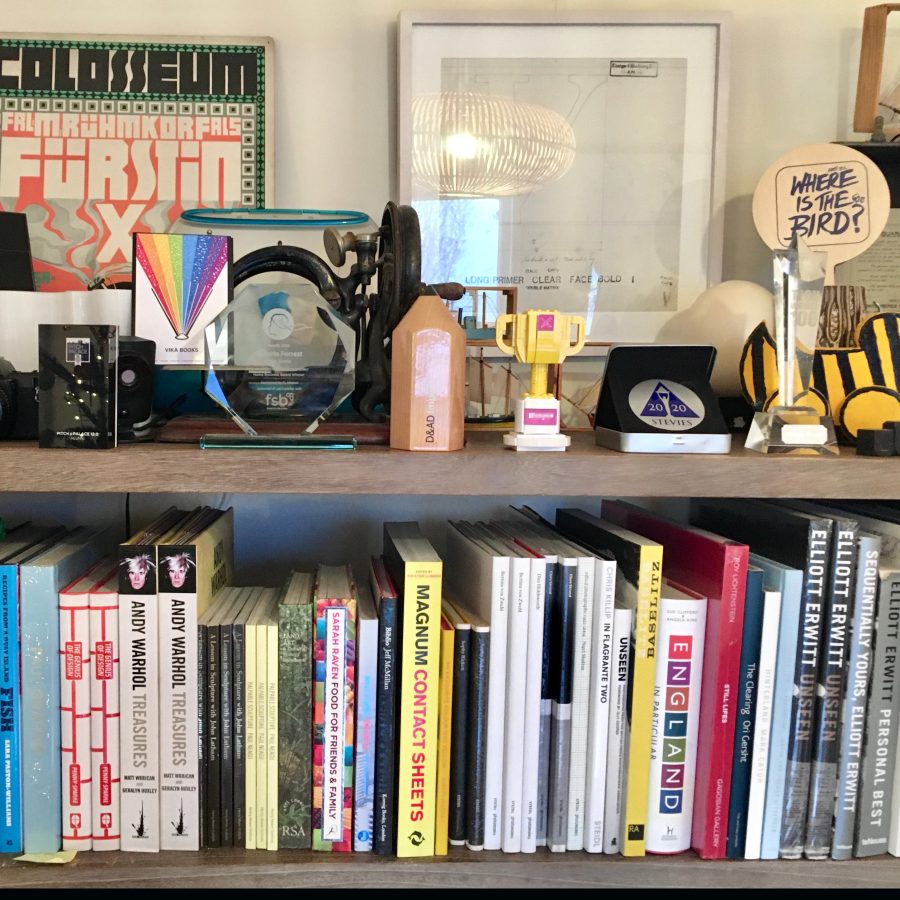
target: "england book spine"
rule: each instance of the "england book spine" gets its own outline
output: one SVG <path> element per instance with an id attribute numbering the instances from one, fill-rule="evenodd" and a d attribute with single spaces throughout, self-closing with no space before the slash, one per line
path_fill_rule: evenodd
<path id="1" fill-rule="evenodd" d="M 504 734 L 504 755 L 502 793 L 502 851 L 510 853 L 520 852 L 522 839 L 522 801 L 528 626 L 530 575 L 530 559 L 523 557 L 511 557 L 511 575 L 507 654 L 507 679 Z"/>
<path id="2" fill-rule="evenodd" d="M 543 624 L 541 675 L 541 692 L 538 783 L 536 830 L 536 846 L 546 846 L 549 805 L 549 784 L 552 720 L 552 702 L 549 671 L 552 646 L 552 623 L 554 600 L 556 593 L 558 578 L 558 562 L 554 559 L 548 560 L 545 590 Z"/>
<path id="3" fill-rule="evenodd" d="M 554 650 L 551 663 L 553 703 L 552 708 L 551 749 L 549 776 L 549 793 L 547 839 L 550 852 L 565 852 L 568 833 L 568 787 L 571 740 L 571 675 L 573 663 L 575 619 L 574 610 L 576 594 L 576 563 L 561 563 L 558 595 L 555 601 L 553 637 Z"/>
<path id="4" fill-rule="evenodd" d="M 221 808 L 220 825 L 221 846 L 233 847 L 234 837 L 234 734 L 233 713 L 234 707 L 233 684 L 234 676 L 233 653 L 233 623 L 224 623 L 219 625 L 220 675 L 219 679 L 220 695 L 220 741 L 221 755 L 219 792 Z"/>
<path id="5" fill-rule="evenodd" d="M 119 715 L 119 659 L 118 594 L 92 592 L 90 599 L 91 673 L 91 725 L 92 767 L 91 796 L 93 843 L 92 850 L 119 850 L 121 845 Z"/>
<path id="6" fill-rule="evenodd" d="M 706 623 L 706 599 L 681 600 L 664 597 L 660 602 L 654 711 L 655 737 L 651 737 L 651 758 L 646 850 L 653 853 L 678 853 L 690 848 L 699 718 L 699 708 Z"/>
<path id="7" fill-rule="evenodd" d="M 299 605 L 282 605 L 279 609 L 279 846 L 286 849 L 309 849 L 311 845 L 310 822 L 311 774 L 312 674 L 311 643 L 312 637 L 311 604 Z"/>
<path id="8" fill-rule="evenodd" d="M 434 805 L 436 782 L 438 685 L 442 565 L 440 561 L 411 563 L 406 563 L 403 597 L 403 661 L 401 667 L 401 696 L 399 714 L 399 744 L 397 822 L 397 857 L 431 856 L 434 850 L 435 821 Z"/>
<path id="9" fill-rule="evenodd" d="M 374 848 L 379 855 L 392 855 L 394 850 L 395 797 L 394 793 L 396 740 L 397 687 L 399 659 L 398 598 L 384 597 L 379 604 L 379 640 L 378 681 L 376 703 L 376 750 Z"/>
<path id="10" fill-rule="evenodd" d="M 266 682 L 266 850 L 278 851 L 278 769 L 279 765 L 278 746 L 279 713 L 278 694 L 278 628 L 277 618 L 265 625 L 267 647 Z"/>
<path id="11" fill-rule="evenodd" d="M 867 702 L 872 675 L 872 653 L 879 573 L 880 539 L 874 535 L 860 533 L 858 540 L 856 586 L 846 686 L 841 715 L 841 747 L 831 857 L 837 860 L 851 859 L 853 853 L 854 828 L 858 803 Z"/>
<path id="12" fill-rule="evenodd" d="M 466 847 L 476 851 L 484 849 L 485 814 L 485 786 L 487 763 L 487 722 L 489 706 L 489 676 L 491 632 L 487 627 L 473 628 L 471 639 L 471 663 L 470 667 L 467 742 L 467 760 L 468 774 L 466 784 Z"/>
<path id="13" fill-rule="evenodd" d="M 813 734 L 815 694 L 818 674 L 819 652 L 822 630 L 822 615 L 826 592 L 826 584 L 831 537 L 831 521 L 818 519 L 810 522 L 807 560 L 805 573 L 791 715 L 788 744 L 785 801 L 781 828 L 780 857 L 795 860 L 802 856 L 805 838 L 808 805 Z"/>
<path id="14" fill-rule="evenodd" d="M 900 689 L 896 676 L 896 660 L 900 651 L 900 572 L 886 573 L 881 582 L 875 624 L 872 677 L 864 737 L 862 774 L 859 788 L 857 822 L 854 843 L 854 857 L 865 857 L 879 855 L 887 851 L 889 842 L 889 812 L 892 801 L 894 756 L 897 744 Z"/>
<path id="15" fill-rule="evenodd" d="M 0 570 L 0 756 L 4 760 L 3 777 L 0 781 L 0 852 L 7 853 L 21 852 L 23 846 L 22 823 L 22 797 L 20 756 L 21 752 L 21 700 L 19 680 L 20 658 L 20 646 L 18 628 L 18 568 L 14 565 L 1 565 Z"/>
<path id="16" fill-rule="evenodd" d="M 220 676 L 221 672 L 220 649 L 220 634 L 218 626 L 209 624 L 205 629 L 206 635 L 205 695 L 207 731 L 205 745 L 209 753 L 205 761 L 205 776 L 203 780 L 203 799 L 201 810 L 203 821 L 203 847 L 213 848 L 221 846 L 221 812 L 220 791 L 221 771 Z"/>
<path id="17" fill-rule="evenodd" d="M 375 783 L 376 706 L 378 671 L 378 620 L 359 618 L 357 633 L 355 759 L 354 773 L 353 846 L 354 851 L 369 852 L 373 850 L 373 839 Z"/>
<path id="18" fill-rule="evenodd" d="M 730 860 L 743 858 L 745 850 L 747 817 L 753 750 L 755 708 L 757 695 L 763 616 L 762 571 L 749 571 L 747 578 L 737 703 L 726 848 L 726 855 Z"/>
<path id="19" fill-rule="evenodd" d="M 589 704 L 592 649 L 591 639 L 594 611 L 594 588 L 596 561 L 595 557 L 581 557 L 578 562 L 579 582 L 575 610 L 572 683 L 572 714 L 566 850 L 580 850 L 584 848 L 585 799 L 589 725 Z"/>
<path id="20" fill-rule="evenodd" d="M 849 627 L 853 610 L 853 586 L 856 562 L 857 523 L 852 520 L 835 520 L 833 532 L 831 567 L 817 687 L 815 732 L 813 741 L 809 799 L 804 854 L 808 859 L 827 859 L 831 853 L 840 741 L 841 705 L 846 677 Z"/>
<path id="21" fill-rule="evenodd" d="M 618 854 L 621 848 L 621 827 L 624 805 L 627 753 L 627 703 L 631 674 L 631 640 L 633 616 L 632 609 L 616 608 L 613 615 L 613 658 L 611 676 L 611 694 L 609 708 L 609 732 L 607 754 L 603 848 L 604 854 Z"/>
<path id="22" fill-rule="evenodd" d="M 152 593 L 129 593 L 127 572 L 121 571 L 119 586 L 120 670 L 120 721 L 122 850 L 136 852 L 159 852 L 160 846 L 159 787 L 159 721 L 158 616 L 155 580 L 152 576 Z M 123 556 L 133 555 L 136 547 L 123 548 Z M 150 548 L 146 558 L 152 559 L 156 548 Z"/>
<path id="23" fill-rule="evenodd" d="M 235 622 L 233 629 L 233 767 L 233 795 L 234 815 L 233 846 L 246 847 L 246 727 L 245 622 Z"/>
<path id="24" fill-rule="evenodd" d="M 450 845 L 465 845 L 467 829 L 466 804 L 467 790 L 467 732 L 469 717 L 469 684 L 471 663 L 470 659 L 472 636 L 471 628 L 457 628 L 456 632 L 454 650 L 452 713 L 450 793 L 448 837 Z"/>
<path id="25" fill-rule="evenodd" d="M 531 581 L 529 589 L 528 644 L 527 650 L 523 755 L 521 851 L 531 853 L 536 851 L 538 826 L 538 799 L 540 759 L 541 681 L 542 681 L 545 586 L 547 563 L 544 558 L 533 558 L 531 562 Z"/>
<path id="26" fill-rule="evenodd" d="M 764 597 L 764 608 L 759 670 L 753 726 L 753 739 L 744 849 L 744 859 L 760 859 L 764 808 L 770 752 L 770 742 L 781 608 L 781 593 L 777 591 L 766 591 Z"/>
<path id="27" fill-rule="evenodd" d="M 92 849 L 92 797 L 91 672 L 89 595 L 85 592 L 60 593 L 59 612 L 60 636 L 60 711 L 62 760 L 62 849 L 79 851 Z"/>
<path id="28" fill-rule="evenodd" d="M 197 621 L 197 593 L 181 593 L 167 588 L 159 593 L 160 627 L 159 631 L 160 663 L 160 792 L 161 850 L 198 850 L 200 819 L 198 790 L 199 776 Z"/>
<path id="29" fill-rule="evenodd" d="M 613 659 L 613 627 L 616 563 L 611 560 L 597 560 L 596 603 L 592 627 L 592 655 L 590 693 L 587 787 L 585 810 L 584 849 L 593 853 L 602 853 L 605 821 L 607 756 L 609 741 L 611 678 Z"/>

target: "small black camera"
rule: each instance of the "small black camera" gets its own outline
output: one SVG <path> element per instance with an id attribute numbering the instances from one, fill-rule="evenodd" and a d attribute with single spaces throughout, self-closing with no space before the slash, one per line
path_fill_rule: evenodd
<path id="1" fill-rule="evenodd" d="M 0 440 L 36 440 L 38 436 L 38 372 L 23 373 L 15 371 L 10 363 L 0 358 Z"/>

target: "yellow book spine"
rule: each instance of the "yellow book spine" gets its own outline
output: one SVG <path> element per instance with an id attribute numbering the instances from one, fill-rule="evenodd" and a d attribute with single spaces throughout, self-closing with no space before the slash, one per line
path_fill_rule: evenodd
<path id="1" fill-rule="evenodd" d="M 624 856 L 645 856 L 645 836 L 648 806 L 650 767 L 651 731 L 656 661 L 656 642 L 662 573 L 662 546 L 641 548 L 639 571 L 637 604 L 635 615 L 634 671 L 631 724 L 629 746 L 622 851 Z"/>
<path id="2" fill-rule="evenodd" d="M 397 819 L 397 857 L 433 856 L 435 843 L 435 800 L 437 776 L 437 762 L 440 656 L 440 619 L 442 564 L 438 562 L 406 563 L 404 578 L 401 681 Z"/>
<path id="3" fill-rule="evenodd" d="M 267 821 L 266 850 L 278 850 L 278 628 L 277 623 L 268 623 L 265 627 L 267 638 L 267 680 L 266 684 L 267 706 L 267 801 L 266 805 Z"/>
<path id="4" fill-rule="evenodd" d="M 245 849 L 256 849 L 256 725 L 256 626 L 248 624 L 245 627 L 245 807 Z"/>
<path id="5" fill-rule="evenodd" d="M 263 622 L 256 626 L 256 841 L 256 849 L 267 849 L 267 707 L 266 696 L 267 674 L 267 627 Z"/>
<path id="6" fill-rule="evenodd" d="M 444 618 L 441 623 L 438 738 L 437 780 L 435 807 L 435 855 L 448 855 L 448 839 L 449 815 L 452 708 L 455 632 L 453 626 Z"/>

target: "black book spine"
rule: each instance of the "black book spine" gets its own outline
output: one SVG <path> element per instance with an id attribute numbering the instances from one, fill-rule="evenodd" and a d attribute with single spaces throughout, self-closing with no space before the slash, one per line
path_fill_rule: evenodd
<path id="1" fill-rule="evenodd" d="M 221 772 L 219 669 L 219 630 L 217 626 L 209 625 L 206 630 L 207 636 L 207 670 L 208 750 L 206 788 L 206 798 L 201 814 L 205 821 L 206 847 L 221 847 L 220 821 L 221 817 L 219 789 Z"/>
<path id="2" fill-rule="evenodd" d="M 466 807 L 466 844 L 471 849 L 483 849 L 485 836 L 485 799 L 487 756 L 487 723 L 490 634 L 488 630 L 473 630 L 471 636 L 467 744 L 468 769 Z"/>
<path id="3" fill-rule="evenodd" d="M 467 741 L 469 694 L 469 663 L 471 632 L 469 628 L 455 630 L 452 709 L 451 716 L 450 797 L 449 810 L 448 839 L 451 844 L 464 844 L 466 836 L 466 797 Z"/>
<path id="4" fill-rule="evenodd" d="M 234 839 L 234 799 L 233 780 L 234 776 L 233 755 L 234 738 L 233 731 L 233 626 L 230 622 L 219 626 L 220 634 L 220 727 L 221 760 L 220 783 L 221 829 L 221 846 L 232 846 Z"/>
<path id="5" fill-rule="evenodd" d="M 544 611 L 541 691 L 541 706 L 539 740 L 538 801 L 536 831 L 536 842 L 538 846 L 546 846 L 549 803 L 549 788 L 552 723 L 552 703 L 550 671 L 551 658 L 553 611 L 558 577 L 558 564 L 549 562 L 546 570 Z"/>
<path id="6" fill-rule="evenodd" d="M 201 847 L 205 847 L 207 834 L 204 810 L 206 805 L 208 792 L 208 779 L 207 762 L 209 753 L 208 742 L 208 712 L 207 641 L 207 626 L 200 624 L 198 628 L 198 783 L 199 833 L 199 842 Z"/>
<path id="7" fill-rule="evenodd" d="M 398 694 L 396 687 L 399 679 L 400 645 L 398 598 L 383 597 L 379 605 L 379 638 L 378 681 L 376 701 L 376 754 L 375 777 L 374 844 L 375 852 L 381 855 L 390 855 L 394 853 L 395 783 L 395 728 Z"/>
<path id="8" fill-rule="evenodd" d="M 232 641 L 233 702 L 233 770 L 232 784 L 233 790 L 233 846 L 244 848 L 246 839 L 245 805 L 246 795 L 245 779 L 246 775 L 245 742 L 246 737 L 245 706 L 245 670 L 244 627 L 243 623 L 237 623 L 233 626 Z"/>

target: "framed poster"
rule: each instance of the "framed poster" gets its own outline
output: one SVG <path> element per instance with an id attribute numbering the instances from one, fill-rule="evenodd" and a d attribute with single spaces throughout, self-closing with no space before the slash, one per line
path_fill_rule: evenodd
<path id="1" fill-rule="evenodd" d="M 518 287 L 518 309 L 553 308 L 586 316 L 589 342 L 651 342 L 666 320 L 721 277 L 729 17 L 717 14 L 663 13 L 401 13 L 399 41 L 398 112 L 398 172 L 400 201 L 414 205 L 421 219 L 423 280 Z"/>
<path id="2" fill-rule="evenodd" d="M 42 290 L 82 289 L 94 280 L 129 276 L 133 232 L 170 232 L 186 207 L 264 207 L 274 201 L 272 47 L 271 38 L 219 38 L 17 35 L 0 36 L 0 210 L 24 212 L 28 218 L 36 284 Z"/>

